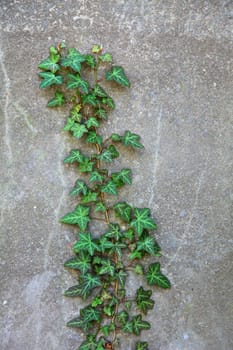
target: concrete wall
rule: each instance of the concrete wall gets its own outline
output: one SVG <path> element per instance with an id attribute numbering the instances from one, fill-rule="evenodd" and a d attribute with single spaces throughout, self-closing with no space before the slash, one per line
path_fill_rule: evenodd
<path id="1" fill-rule="evenodd" d="M 121 164 L 131 165 L 134 173 L 134 183 L 121 194 L 136 206 L 149 206 L 159 226 L 157 237 L 163 249 L 162 267 L 174 285 L 170 291 L 155 291 L 155 308 L 148 316 L 152 323 L 152 330 L 143 334 L 150 344 L 150 350 L 233 350 L 232 267 L 232 169 L 232 112 L 233 108 L 232 77 L 233 2 L 222 0 L 127 0 L 80 1 L 76 0 L 52 1 L 34 0 L 0 0 L 1 23 L 0 54 L 0 124 L 1 164 L 0 168 L 1 194 L 1 209 L 0 262 L 1 266 L 0 307 L 1 312 L 0 341 L 2 350 L 75 350 L 83 338 L 81 333 L 65 328 L 65 322 L 76 314 L 81 301 L 65 299 L 61 293 L 74 283 L 74 277 L 63 269 L 63 263 L 71 254 L 70 244 L 75 240 L 75 229 L 59 224 L 57 220 L 75 205 L 68 194 L 77 175 L 61 162 L 74 143 L 66 133 L 61 131 L 67 113 L 46 109 L 47 93 L 38 89 L 37 64 L 46 57 L 49 46 L 63 41 L 85 53 L 97 42 L 114 55 L 115 63 L 124 65 L 133 87 L 126 91 L 113 91 L 117 107 L 104 129 L 120 132 L 127 128 L 141 135 L 146 149 L 130 159 L 126 153 Z M 134 349 L 132 340 L 125 336 L 122 349 Z"/>

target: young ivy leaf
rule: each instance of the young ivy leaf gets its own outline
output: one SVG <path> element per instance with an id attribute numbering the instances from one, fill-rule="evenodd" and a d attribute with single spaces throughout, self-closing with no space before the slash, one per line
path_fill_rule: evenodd
<path id="1" fill-rule="evenodd" d="M 106 120 L 107 120 L 107 113 L 105 109 L 101 108 L 100 108 L 95 112 L 95 117 L 96 115 L 99 119 Z"/>
<path id="2" fill-rule="evenodd" d="M 82 196 L 81 202 L 82 204 L 94 202 L 96 201 L 98 197 L 98 193 L 97 192 L 93 192 L 89 190 L 84 196 Z"/>
<path id="3" fill-rule="evenodd" d="M 49 101 L 47 105 L 49 106 L 47 107 L 51 107 L 62 106 L 65 102 L 65 98 L 64 94 L 58 91 L 55 92 L 55 97 Z"/>
<path id="4" fill-rule="evenodd" d="M 79 73 L 75 74 L 77 75 L 69 74 L 68 73 L 68 77 L 69 79 L 67 83 L 67 89 L 73 89 L 77 88 L 81 90 L 84 94 L 88 94 L 89 88 L 89 83 L 85 80 L 80 77 Z"/>
<path id="5" fill-rule="evenodd" d="M 92 117 L 88 118 L 88 119 L 85 124 L 88 129 L 90 129 L 92 127 L 96 127 L 96 128 L 100 126 L 98 125 L 100 125 L 98 121 L 95 117 Z"/>
<path id="6" fill-rule="evenodd" d="M 107 193 L 113 195 L 117 195 L 117 188 L 115 183 L 111 180 L 109 180 L 105 185 L 101 186 L 101 192 L 103 193 Z"/>
<path id="7" fill-rule="evenodd" d="M 95 204 L 95 208 L 94 211 L 97 212 L 106 212 L 107 208 L 106 207 L 103 203 L 104 202 L 98 202 Z"/>
<path id="8" fill-rule="evenodd" d="M 118 157 L 119 157 L 119 153 L 115 147 L 114 145 L 110 145 L 105 149 L 104 149 L 100 155 L 98 157 L 99 160 L 107 162 L 112 162 L 112 160 Z"/>
<path id="9" fill-rule="evenodd" d="M 96 348 L 96 343 L 95 336 L 93 335 L 87 335 L 86 339 L 85 341 L 81 343 L 80 348 L 79 346 L 78 350 L 95 350 Z"/>
<path id="10" fill-rule="evenodd" d="M 105 234 L 105 237 L 109 238 L 113 238 L 118 241 L 122 236 L 121 230 L 120 229 L 120 225 L 115 223 L 110 223 L 108 229 Z"/>
<path id="11" fill-rule="evenodd" d="M 94 56 L 90 54 L 88 54 L 84 56 L 85 58 L 85 63 L 92 68 L 95 68 L 96 66 L 96 61 Z"/>
<path id="12" fill-rule="evenodd" d="M 71 196 L 75 196 L 79 194 L 81 194 L 86 195 L 88 190 L 88 188 L 85 183 L 84 181 L 78 179 L 75 183 L 75 185 L 73 189 L 71 190 L 70 194 Z"/>
<path id="13" fill-rule="evenodd" d="M 37 74 L 43 79 L 40 84 L 40 88 L 43 89 L 48 87 L 52 85 L 61 85 L 63 82 L 63 77 L 55 74 L 51 72 L 41 72 Z"/>
<path id="14" fill-rule="evenodd" d="M 103 98 L 102 101 L 103 105 L 104 105 L 112 109 L 115 109 L 115 104 L 112 98 L 108 96 L 108 97 Z"/>
<path id="15" fill-rule="evenodd" d="M 51 47 L 50 50 L 50 54 L 49 58 L 46 59 L 39 63 L 38 68 L 45 70 L 51 71 L 52 73 L 56 73 L 60 68 L 58 63 L 60 58 L 60 55 L 59 55 L 57 50 L 53 47 Z"/>
<path id="16" fill-rule="evenodd" d="M 99 56 L 99 59 L 103 62 L 112 62 L 112 55 L 110 53 L 106 53 L 104 54 Z"/>
<path id="17" fill-rule="evenodd" d="M 131 213 L 132 209 L 130 205 L 129 205 L 125 202 L 117 202 L 113 207 L 114 211 L 116 216 L 120 218 L 124 221 L 128 223 L 130 222 L 131 218 Z"/>
<path id="18" fill-rule="evenodd" d="M 92 256 L 93 256 L 95 251 L 99 251 L 99 249 L 98 245 L 94 242 L 92 238 L 91 233 L 81 232 L 79 232 L 78 235 L 79 240 L 75 243 L 73 247 L 75 252 L 78 253 L 82 251 L 88 251 L 88 253 Z"/>
<path id="19" fill-rule="evenodd" d="M 72 163 L 77 162 L 79 163 L 83 162 L 84 158 L 84 157 L 81 152 L 77 149 L 73 149 L 69 152 L 71 153 L 65 158 L 63 162 L 66 163 Z"/>
<path id="20" fill-rule="evenodd" d="M 87 225 L 90 220 L 89 215 L 89 208 L 84 206 L 80 204 L 78 204 L 75 209 L 75 210 L 69 213 L 62 217 L 60 221 L 63 223 L 75 225 L 77 225 L 81 228 L 80 229 L 84 231 L 86 229 Z"/>
<path id="21" fill-rule="evenodd" d="M 140 136 L 136 134 L 132 133 L 130 132 L 132 131 L 126 130 L 122 138 L 122 143 L 127 146 L 130 146 L 134 148 L 143 148 L 143 145 L 139 142 Z"/>
<path id="22" fill-rule="evenodd" d="M 88 157 L 84 157 L 84 159 L 79 165 L 79 171 L 84 173 L 88 173 L 92 172 L 93 166 L 94 166 L 94 162 L 91 162 L 89 158 Z"/>
<path id="23" fill-rule="evenodd" d="M 148 270 L 146 274 L 147 283 L 150 285 L 155 285 L 160 287 L 166 289 L 171 287 L 171 284 L 167 277 L 161 273 L 160 268 L 160 264 L 159 262 L 155 262 L 157 263 L 150 264 Z"/>
<path id="24" fill-rule="evenodd" d="M 133 318 L 132 323 L 133 321 L 133 330 L 134 334 L 139 335 L 142 330 L 147 330 L 151 328 L 150 324 L 146 321 L 143 321 L 142 318 L 141 314 L 138 315 L 134 317 Z"/>
<path id="25" fill-rule="evenodd" d="M 86 138 L 86 142 L 91 143 L 97 144 L 100 145 L 102 144 L 102 137 L 100 135 L 96 135 L 98 134 L 94 131 L 89 131 Z"/>
<path id="26" fill-rule="evenodd" d="M 138 309 L 144 313 L 145 315 L 151 309 L 153 309 L 154 305 L 154 301 L 151 299 L 150 298 L 152 294 L 152 291 L 150 290 L 144 290 L 143 286 L 136 290 L 136 302 Z"/>
<path id="27" fill-rule="evenodd" d="M 130 83 L 128 79 L 125 74 L 124 69 L 120 66 L 113 66 L 111 70 L 107 72 L 106 73 L 105 78 L 106 76 L 106 80 L 113 81 L 114 81 L 121 85 L 128 87 L 130 87 Z"/>
<path id="28" fill-rule="evenodd" d="M 121 172 L 115 173 L 115 175 L 114 179 L 118 181 L 119 180 L 123 182 L 125 184 L 131 184 L 132 182 L 132 173 L 131 169 L 125 168 L 120 171 Z"/>
<path id="29" fill-rule="evenodd" d="M 136 232 L 140 235 L 141 235 L 144 229 L 155 229 L 158 227 L 150 216 L 150 210 L 147 208 L 141 208 L 143 209 L 138 208 L 134 208 L 134 216 L 135 218 L 130 224 L 131 227 L 135 228 Z"/>
<path id="30" fill-rule="evenodd" d="M 142 342 L 140 341 L 136 343 L 136 349 L 134 350 L 149 350 L 148 346 L 148 342 Z"/>
<path id="31" fill-rule="evenodd" d="M 100 97 L 108 97 L 108 95 L 105 91 L 99 84 L 95 84 L 93 92 L 94 95 Z"/>
<path id="32" fill-rule="evenodd" d="M 115 270 L 115 268 L 109 259 L 105 259 L 101 261 L 102 265 L 99 270 L 98 273 L 100 275 L 107 274 L 111 276 L 114 276 Z"/>
<path id="33" fill-rule="evenodd" d="M 64 267 L 70 268 L 71 269 L 78 270 L 83 274 L 84 274 L 91 269 L 91 259 L 90 255 L 83 251 L 81 251 L 78 255 L 77 257 L 74 257 L 70 259 L 65 262 Z"/>
<path id="34" fill-rule="evenodd" d="M 148 236 L 138 241 L 137 246 L 137 250 L 139 251 L 143 251 L 148 253 L 152 255 L 156 254 L 159 250 L 160 252 L 160 248 L 154 238 L 150 236 Z"/>
<path id="35" fill-rule="evenodd" d="M 80 139 L 84 134 L 88 132 L 88 131 L 85 126 L 84 124 L 76 123 L 74 123 L 70 130 L 73 132 L 73 136 L 77 138 L 78 139 Z"/>
<path id="36" fill-rule="evenodd" d="M 92 182 L 102 182 L 104 180 L 104 176 L 100 174 L 96 169 L 95 171 L 93 171 L 90 175 L 89 181 Z"/>
<path id="37" fill-rule="evenodd" d="M 129 319 L 129 315 L 128 312 L 127 312 L 125 310 L 121 311 L 117 316 L 117 319 L 118 323 L 119 323 L 124 326 Z"/>
<path id="38" fill-rule="evenodd" d="M 81 63 L 85 61 L 85 56 L 83 55 L 74 48 L 70 48 L 68 52 L 68 55 L 62 59 L 61 65 L 65 67 L 70 67 L 76 72 L 80 73 L 81 69 Z"/>
<path id="39" fill-rule="evenodd" d="M 83 105 L 87 105 L 88 104 L 94 107 L 98 106 L 99 105 L 99 101 L 97 100 L 95 95 L 93 94 L 83 94 L 85 95 L 81 95 L 83 96 L 81 97 Z"/>

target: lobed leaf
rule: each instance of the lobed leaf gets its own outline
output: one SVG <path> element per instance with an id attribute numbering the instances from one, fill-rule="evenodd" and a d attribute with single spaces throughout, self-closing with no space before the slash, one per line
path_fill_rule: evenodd
<path id="1" fill-rule="evenodd" d="M 161 273 L 160 268 L 160 264 L 159 262 L 155 262 L 157 263 L 150 264 L 148 270 L 146 274 L 147 283 L 150 285 L 155 285 L 160 287 L 166 289 L 171 287 L 171 284 L 169 280 L 166 276 Z"/>
<path id="2" fill-rule="evenodd" d="M 117 202 L 113 207 L 114 211 L 116 216 L 120 218 L 124 221 L 128 223 L 130 222 L 131 218 L 131 213 L 132 209 L 130 205 L 129 205 L 125 202 Z"/>
<path id="3" fill-rule="evenodd" d="M 146 321 L 142 320 L 142 317 L 140 313 L 139 315 L 135 316 L 132 321 L 133 323 L 133 330 L 134 334 L 139 335 L 142 330 L 147 330 L 151 328 L 150 323 Z"/>
<path id="4" fill-rule="evenodd" d="M 86 195 L 88 190 L 88 188 L 85 183 L 84 181 L 78 179 L 75 183 L 75 185 L 73 189 L 71 190 L 70 194 L 71 196 L 75 196 L 79 194 L 81 194 Z"/>
<path id="5" fill-rule="evenodd" d="M 117 195 L 117 191 L 116 184 L 111 180 L 109 180 L 106 184 L 101 186 L 101 192 L 103 193 L 107 193 L 113 195 Z"/>
<path id="6" fill-rule="evenodd" d="M 63 223 L 75 225 L 77 225 L 79 226 L 81 230 L 85 230 L 89 221 L 90 221 L 89 214 L 89 208 L 84 206 L 80 204 L 78 204 L 75 209 L 75 210 L 69 213 L 62 217 L 60 221 Z"/>
<path id="7" fill-rule="evenodd" d="M 81 150 L 76 149 L 72 149 L 70 152 L 70 154 L 64 159 L 64 163 L 72 163 L 76 162 L 81 163 L 83 162 L 84 158 L 83 154 L 79 151 Z"/>
<path id="8" fill-rule="evenodd" d="M 63 77 L 59 75 L 55 75 L 54 73 L 50 72 L 41 72 L 39 73 L 38 73 L 41 78 L 43 78 L 43 79 L 40 84 L 40 88 L 43 89 L 48 87 L 52 85 L 61 85 L 63 82 Z"/>
<path id="9" fill-rule="evenodd" d="M 84 274 L 91 269 L 91 260 L 90 255 L 83 251 L 80 251 L 77 257 L 74 257 L 70 259 L 65 262 L 64 266 L 71 269 L 78 270 L 83 274 Z"/>
<path id="10" fill-rule="evenodd" d="M 62 66 L 66 67 L 70 67 L 76 72 L 80 73 L 81 69 L 81 63 L 85 61 L 86 59 L 87 58 L 74 48 L 70 48 L 68 51 L 68 55 L 62 59 L 61 64 Z"/>
<path id="11" fill-rule="evenodd" d="M 122 138 L 122 143 L 127 146 L 130 146 L 134 148 L 143 148 L 143 145 L 139 142 L 140 138 L 140 136 L 131 132 L 132 131 L 126 130 Z"/>
<path id="12" fill-rule="evenodd" d="M 134 217 L 135 217 L 133 221 L 131 221 L 130 226 L 134 228 L 139 235 L 141 235 L 144 229 L 156 229 L 157 227 L 156 223 L 154 221 L 150 216 L 150 209 L 146 208 L 141 208 L 143 209 L 138 208 L 134 208 Z"/>
<path id="13" fill-rule="evenodd" d="M 65 102 L 65 98 L 64 94 L 58 91 L 55 92 L 55 97 L 49 101 L 47 105 L 49 106 L 47 107 L 51 107 L 62 106 Z"/>
<path id="14" fill-rule="evenodd" d="M 113 66 L 110 71 L 106 72 L 106 76 L 105 74 L 106 80 L 110 81 L 114 81 L 121 85 L 128 87 L 130 87 L 130 83 L 128 79 L 125 74 L 124 69 L 120 66 Z"/>
<path id="15" fill-rule="evenodd" d="M 148 346 L 148 342 L 142 342 L 140 341 L 136 343 L 136 349 L 134 350 L 149 350 Z"/>
<path id="16" fill-rule="evenodd" d="M 82 79 L 79 73 L 75 75 L 73 74 L 69 74 L 67 75 L 69 79 L 67 83 L 67 89 L 75 89 L 77 88 L 81 90 L 84 94 L 88 94 L 89 88 L 89 84 L 86 80 Z"/>
<path id="17" fill-rule="evenodd" d="M 79 232 L 78 235 L 79 240 L 75 243 L 73 247 L 75 252 L 78 253 L 79 253 L 82 251 L 86 251 L 92 256 L 93 256 L 95 251 L 99 251 L 100 250 L 98 245 L 96 244 L 92 238 L 91 233 L 81 232 Z"/>

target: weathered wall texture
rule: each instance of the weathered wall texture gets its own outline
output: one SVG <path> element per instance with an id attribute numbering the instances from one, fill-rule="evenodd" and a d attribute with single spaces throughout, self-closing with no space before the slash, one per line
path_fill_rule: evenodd
<path id="1" fill-rule="evenodd" d="M 0 341 L 2 350 L 75 350 L 83 336 L 65 327 L 65 322 L 74 316 L 79 302 L 64 298 L 61 293 L 75 281 L 63 267 L 63 263 L 70 255 L 70 245 L 74 240 L 74 230 L 58 223 L 58 218 L 75 205 L 68 195 L 76 175 L 62 164 L 62 160 L 73 145 L 68 135 L 62 131 L 66 114 L 46 109 L 47 93 L 38 89 L 37 64 L 47 55 L 48 47 L 63 40 L 84 52 L 90 49 L 93 44 L 99 43 L 114 56 L 116 62 L 123 65 L 132 83 L 132 88 L 123 92 L 114 91 L 117 107 L 105 128 L 120 132 L 126 128 L 141 134 L 145 149 L 133 159 L 123 158 L 121 163 L 133 166 L 134 184 L 123 193 L 134 206 L 150 206 L 159 226 L 158 240 L 163 249 L 162 267 L 173 283 L 171 291 L 158 291 L 153 295 L 157 305 L 148 317 L 153 325 L 151 331 L 144 334 L 150 343 L 150 350 L 233 350 L 232 290 L 233 286 L 232 241 L 232 122 L 233 100 L 232 88 L 233 48 L 233 1 L 217 0 L 143 0 L 110 0 L 92 1 L 66 0 L 62 1 L 0 0 L 1 23 L 0 76 L 1 165 L 0 170 L 1 192 L 1 233 L 0 237 L 1 295 L 1 312 Z M 134 350 L 133 343 L 126 337 L 123 349 Z"/>

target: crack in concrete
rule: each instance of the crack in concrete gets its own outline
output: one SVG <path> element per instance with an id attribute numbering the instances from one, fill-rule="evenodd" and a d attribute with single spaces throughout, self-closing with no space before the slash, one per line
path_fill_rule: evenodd
<path id="1" fill-rule="evenodd" d="M 0 64 L 3 74 L 3 78 L 5 85 L 5 93 L 4 91 L 5 99 L 4 97 L 5 102 L 4 106 L 3 111 L 5 122 L 5 136 L 4 134 L 5 142 L 6 146 L 8 150 L 7 155 L 8 155 L 8 159 L 11 163 L 13 157 L 13 153 L 12 152 L 10 139 L 9 134 L 9 116 L 8 112 L 10 96 L 11 85 L 10 82 L 4 60 L 4 54 L 2 49 L 0 45 Z"/>
<path id="2" fill-rule="evenodd" d="M 155 188 L 157 184 L 157 174 L 159 163 L 158 159 L 159 157 L 160 148 L 161 138 L 161 124 L 163 108 L 161 106 L 160 108 L 159 116 L 157 122 L 156 141 L 155 151 L 154 164 L 153 176 L 152 187 L 151 185 L 152 189 L 151 195 L 149 201 L 149 206 L 150 208 L 154 200 L 155 194 Z"/>

